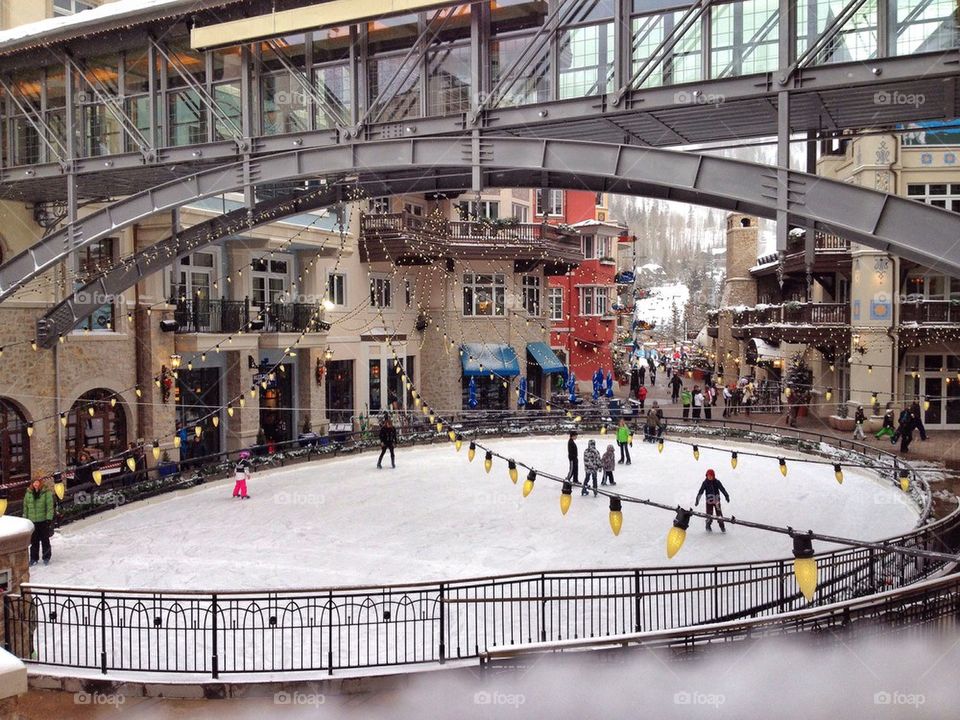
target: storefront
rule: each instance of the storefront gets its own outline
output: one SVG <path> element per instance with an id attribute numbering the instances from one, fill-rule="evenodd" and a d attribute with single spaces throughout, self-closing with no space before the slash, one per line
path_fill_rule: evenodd
<path id="1" fill-rule="evenodd" d="M 265 358 L 257 369 L 253 381 L 259 393 L 260 425 L 264 433 L 265 439 L 268 444 L 288 442 L 296 438 L 295 396 L 294 391 L 295 364 L 289 362 L 275 363 Z"/>
<path id="2" fill-rule="evenodd" d="M 67 415 L 66 436 L 66 457 L 68 463 L 75 463 L 83 451 L 93 460 L 99 460 L 120 454 L 127 449 L 127 420 L 122 404 L 114 393 L 106 389 L 98 388 L 85 393 L 78 398 Z"/>
<path id="3" fill-rule="evenodd" d="M 510 409 L 510 381 L 520 375 L 520 366 L 516 352 L 511 346 L 502 344 L 468 343 L 461 346 L 462 382 L 462 408 L 466 410 L 473 409 L 484 411 Z M 470 406 L 470 382 L 473 381 L 474 395 L 477 402 L 475 409 Z"/>
<path id="4" fill-rule="evenodd" d="M 346 360 L 332 360 L 327 362 L 325 368 L 325 389 L 327 414 L 332 432 L 349 432 L 352 428 L 354 414 L 354 359 Z"/>
<path id="5" fill-rule="evenodd" d="M 551 348 L 545 342 L 535 342 L 527 344 L 527 375 L 528 408 L 539 408 L 542 404 L 539 399 L 544 398 L 549 401 L 552 386 L 555 382 L 550 381 L 557 377 L 565 379 L 567 372 L 563 362 Z"/>
<path id="6" fill-rule="evenodd" d="M 181 457 L 185 459 L 205 457 L 221 453 L 223 427 L 221 418 L 219 427 L 214 427 L 211 417 L 215 414 L 219 417 L 221 402 L 221 369 L 217 367 L 205 367 L 188 370 L 181 368 L 178 372 L 175 401 L 177 405 L 177 420 L 181 427 L 186 427 L 188 431 L 186 447 L 181 447 Z M 198 438 L 195 433 L 194 429 L 199 423 L 204 431 Z"/>
<path id="7" fill-rule="evenodd" d="M 0 483 L 6 484 L 11 482 L 24 481 L 30 478 L 30 445 L 27 430 L 27 420 L 17 405 L 7 399 L 0 399 Z"/>
<path id="8" fill-rule="evenodd" d="M 905 400 L 907 404 L 917 401 L 924 409 L 924 423 L 927 428 L 940 429 L 948 429 L 960 427 L 960 356 L 949 353 L 911 353 L 906 356 L 902 366 L 904 370 L 903 383 Z"/>

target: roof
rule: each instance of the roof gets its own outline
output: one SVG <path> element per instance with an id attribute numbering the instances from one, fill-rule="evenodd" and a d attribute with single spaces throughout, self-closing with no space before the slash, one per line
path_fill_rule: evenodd
<path id="1" fill-rule="evenodd" d="M 118 25 L 141 24 L 192 13 L 211 7 L 219 7 L 237 3 L 242 0 L 115 0 L 92 9 L 65 16 L 50 18 L 0 31 L 0 54 L 8 54 L 116 29 Z"/>
<path id="2" fill-rule="evenodd" d="M 340 227 L 337 221 L 337 215 L 325 208 L 313 212 L 291 215 L 276 221 L 277 224 L 284 224 L 297 226 L 303 228 L 336 233 L 340 233 Z M 244 203 L 240 201 L 221 196 L 193 200 L 183 209 L 224 214 L 245 207 Z M 350 217 L 347 213 L 345 231 L 349 233 Z"/>
<path id="3" fill-rule="evenodd" d="M 578 230 L 589 228 L 604 228 L 614 231 L 617 235 L 626 230 L 626 226 L 616 222 L 610 221 L 602 221 L 594 219 L 587 219 L 572 224 L 571 227 Z"/>

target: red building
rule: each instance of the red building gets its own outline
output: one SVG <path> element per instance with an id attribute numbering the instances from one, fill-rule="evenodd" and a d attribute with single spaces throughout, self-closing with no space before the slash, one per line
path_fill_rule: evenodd
<path id="1" fill-rule="evenodd" d="M 616 299 L 615 277 L 617 272 L 616 251 L 617 239 L 626 229 L 608 219 L 607 194 L 581 191 L 537 191 L 535 207 L 536 221 L 568 225 L 578 230 L 585 259 L 579 267 L 564 276 L 550 278 L 548 288 L 548 305 L 551 324 L 551 346 L 573 371 L 583 389 L 590 389 L 593 374 L 599 366 L 605 374 L 613 371 L 612 346 L 617 327 L 617 317 L 612 307 Z"/>

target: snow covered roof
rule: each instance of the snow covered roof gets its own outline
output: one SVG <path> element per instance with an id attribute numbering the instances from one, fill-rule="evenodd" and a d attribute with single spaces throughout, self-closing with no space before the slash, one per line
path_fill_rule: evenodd
<path id="1" fill-rule="evenodd" d="M 610 221 L 602 221 L 594 219 L 587 219 L 573 224 L 570 227 L 578 230 L 588 228 L 602 228 L 611 230 L 618 234 L 627 228 L 626 226 L 616 222 Z"/>
<path id="2" fill-rule="evenodd" d="M 0 31 L 0 54 L 7 54 L 111 30 L 123 24 L 132 25 L 195 12 L 211 7 L 219 7 L 237 3 L 241 0 L 116 0 L 97 7 L 70 15 L 50 18 Z"/>

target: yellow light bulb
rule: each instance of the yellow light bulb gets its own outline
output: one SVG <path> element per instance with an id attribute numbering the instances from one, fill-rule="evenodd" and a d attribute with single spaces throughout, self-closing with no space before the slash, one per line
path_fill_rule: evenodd
<path id="1" fill-rule="evenodd" d="M 233 404 L 228 404 L 226 411 L 229 417 L 233 417 L 234 415 L 234 409 L 232 405 Z"/>
<path id="2" fill-rule="evenodd" d="M 738 453 L 735 451 L 733 451 L 730 458 L 731 468 L 736 469 L 738 462 Z"/>
<path id="3" fill-rule="evenodd" d="M 524 498 L 525 497 L 529 496 L 532 491 L 533 491 L 536 478 L 536 474 L 534 470 L 530 470 L 523 486 L 522 494 Z"/>
<path id="4" fill-rule="evenodd" d="M 110 402 L 111 407 L 115 407 L 117 402 L 116 397 L 111 397 Z"/>
<path id="5" fill-rule="evenodd" d="M 32 422 L 27 424 L 27 433 L 28 437 L 32 437 L 34 433 L 34 426 Z"/>
<path id="6" fill-rule="evenodd" d="M 493 462 L 492 456 L 492 452 L 487 451 L 484 462 L 485 471 L 489 474 L 491 470 Z"/>
<path id="7" fill-rule="evenodd" d="M 461 436 L 457 435 L 455 440 L 454 442 L 456 451 L 458 452 L 460 451 L 462 446 L 462 441 L 463 443 Z"/>
<path id="8" fill-rule="evenodd" d="M 572 499 L 572 486 L 568 483 L 564 483 L 564 485 L 560 499 L 560 507 L 562 515 L 566 515 L 571 505 Z"/>
<path id="9" fill-rule="evenodd" d="M 196 437 L 200 437 L 202 433 L 202 429 L 200 425 L 196 425 L 195 428 L 195 433 Z"/>
<path id="10" fill-rule="evenodd" d="M 607 427 L 605 424 L 601 426 L 600 430 L 600 434 L 602 435 L 606 435 L 607 431 Z"/>
<path id="11" fill-rule="evenodd" d="M 443 423 L 438 421 L 436 424 L 436 429 L 438 433 L 442 433 L 443 429 Z"/>
<path id="12" fill-rule="evenodd" d="M 94 470 L 92 474 L 92 479 L 98 487 L 102 481 L 102 471 L 98 470 Z"/>
<path id="13" fill-rule="evenodd" d="M 136 460 L 132 457 L 128 457 L 126 460 L 126 465 L 128 469 L 133 473 L 136 469 Z"/>
<path id="14" fill-rule="evenodd" d="M 832 396 L 832 388 L 828 388 L 828 389 L 825 394 L 825 398 L 828 402 L 831 400 Z"/>
<path id="15" fill-rule="evenodd" d="M 245 406 L 245 398 L 242 396 L 240 396 L 239 401 L 239 406 L 242 408 L 246 407 Z"/>
<path id="16" fill-rule="evenodd" d="M 250 396 L 252 399 L 256 397 L 256 389 L 255 387 L 251 387 L 250 392 Z"/>
<path id="17" fill-rule="evenodd" d="M 834 464 L 834 470 L 835 478 L 839 484 L 843 484 L 843 475 L 842 468 L 840 464 Z"/>
<path id="18" fill-rule="evenodd" d="M 4 496 L 0 496 L 0 518 L 5 514 L 8 504 L 8 498 Z"/>
<path id="19" fill-rule="evenodd" d="M 548 403 L 546 406 L 546 412 L 551 412 L 552 408 L 551 404 Z"/>
<path id="20" fill-rule="evenodd" d="M 472 462 L 474 460 L 476 453 L 476 449 L 475 444 L 472 440 L 469 445 L 468 452 L 468 461 Z"/>
<path id="21" fill-rule="evenodd" d="M 902 492 L 908 492 L 910 488 L 910 479 L 908 474 L 904 474 L 899 477 L 899 482 Z"/>
<path id="22" fill-rule="evenodd" d="M 699 461 L 700 454 L 699 449 L 697 445 L 693 445 L 693 451 L 692 449 L 694 459 Z"/>
<path id="23" fill-rule="evenodd" d="M 794 570 L 798 586 L 808 602 L 812 602 L 817 586 L 817 578 L 818 572 L 816 558 L 798 558 L 794 560 Z"/>
<path id="24" fill-rule="evenodd" d="M 518 471 L 515 462 L 512 460 L 508 460 L 508 474 L 511 481 L 515 484 L 518 482 Z"/>
<path id="25" fill-rule="evenodd" d="M 784 458 L 779 458 L 778 461 L 780 473 L 784 476 L 786 476 L 788 471 L 786 463 Z"/>
<path id="26" fill-rule="evenodd" d="M 141 389 L 138 385 L 135 389 L 135 393 L 138 398 L 142 398 L 142 391 Z M 114 400 L 114 405 L 115 403 L 115 399 L 111 399 Z"/>
<path id="27" fill-rule="evenodd" d="M 61 479 L 57 479 L 54 484 L 54 491 L 58 499 L 62 501 L 65 495 L 65 482 Z"/>
<path id="28" fill-rule="evenodd" d="M 622 504 L 620 498 L 616 497 L 610 497 L 609 514 L 609 521 L 612 531 L 615 536 L 619 536 L 622 528 L 623 519 L 622 512 Z"/>
<path id="29" fill-rule="evenodd" d="M 215 428 L 219 427 L 219 423 L 220 421 L 219 416 L 215 415 L 212 418 L 212 423 Z"/>
<path id="30" fill-rule="evenodd" d="M 452 442 L 456 442 L 456 435 L 455 431 L 451 429 L 448 433 L 449 440 Z"/>
<path id="31" fill-rule="evenodd" d="M 161 452 L 159 441 L 155 440 L 153 443 L 152 452 L 154 460 L 158 460 L 160 458 Z"/>
<path id="32" fill-rule="evenodd" d="M 65 427 L 67 424 L 67 416 L 65 413 L 61 413 L 60 416 L 60 421 L 61 425 Z"/>
<path id="33" fill-rule="evenodd" d="M 664 448 L 664 442 L 662 438 L 658 439 L 657 446 L 658 453 L 662 453 Z"/>
<path id="34" fill-rule="evenodd" d="M 179 435 L 179 434 L 174 436 L 173 440 L 174 448 L 179 449 L 181 445 L 181 439 Z"/>
<path id="35" fill-rule="evenodd" d="M 91 418 L 95 415 L 95 410 L 93 406 L 89 406 L 88 409 L 88 413 Z"/>
<path id="36" fill-rule="evenodd" d="M 689 526 L 690 517 L 692 513 L 679 507 L 677 513 L 667 537 L 666 548 L 668 559 L 672 559 L 682 547 L 686 537 L 686 531 Z"/>

